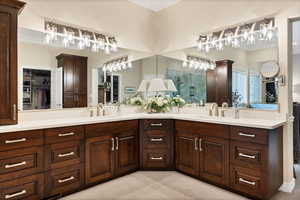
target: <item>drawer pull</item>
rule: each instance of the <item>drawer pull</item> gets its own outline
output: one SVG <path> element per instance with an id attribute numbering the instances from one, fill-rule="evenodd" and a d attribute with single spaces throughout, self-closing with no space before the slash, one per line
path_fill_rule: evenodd
<path id="1" fill-rule="evenodd" d="M 151 126 L 156 127 L 161 127 L 162 125 L 162 123 L 151 123 Z"/>
<path id="2" fill-rule="evenodd" d="M 70 177 L 65 179 L 60 179 L 59 178 L 58 183 L 62 183 L 73 180 L 74 179 L 76 178 L 73 176 Z"/>
<path id="3" fill-rule="evenodd" d="M 203 151 L 202 144 L 202 138 L 199 138 L 199 150 L 200 152 Z"/>
<path id="4" fill-rule="evenodd" d="M 20 166 L 25 165 L 26 165 L 26 161 L 24 161 L 22 162 L 13 164 L 9 164 L 5 165 L 5 167 L 6 169 Z"/>
<path id="5" fill-rule="evenodd" d="M 22 190 L 22 191 L 11 194 L 5 195 L 5 199 L 8 199 L 16 197 L 27 193 L 27 191 L 26 190 Z"/>
<path id="6" fill-rule="evenodd" d="M 116 148 L 114 149 L 118 150 L 119 148 L 119 139 L 120 138 L 116 137 Z"/>
<path id="7" fill-rule="evenodd" d="M 115 142 L 114 138 L 111 138 L 112 142 L 112 146 L 111 150 L 114 151 L 115 149 Z"/>
<path id="8" fill-rule="evenodd" d="M 195 138 L 194 139 L 194 148 L 197 152 L 198 148 L 197 141 L 199 139 Z"/>
<path id="9" fill-rule="evenodd" d="M 5 144 L 17 143 L 22 142 L 24 142 L 28 139 L 24 138 L 20 138 L 22 139 L 10 140 L 5 140 Z"/>
<path id="10" fill-rule="evenodd" d="M 71 133 L 61 133 L 57 135 L 60 137 L 62 137 L 75 135 L 75 133 L 73 132 L 69 132 Z"/>
<path id="11" fill-rule="evenodd" d="M 241 157 L 250 158 L 250 159 L 254 159 L 257 157 L 254 155 L 249 155 L 241 153 L 237 154 Z"/>
<path id="12" fill-rule="evenodd" d="M 151 138 L 150 141 L 153 142 L 159 142 L 163 141 L 163 138 Z"/>
<path id="13" fill-rule="evenodd" d="M 239 178 L 239 181 L 243 183 L 249 184 L 250 185 L 254 185 L 252 186 L 256 185 L 256 182 L 254 182 L 248 181 L 242 178 Z"/>
<path id="14" fill-rule="evenodd" d="M 247 134 L 240 132 L 237 134 L 240 136 L 249 137 L 254 138 L 257 136 L 254 134 Z"/>
<path id="15" fill-rule="evenodd" d="M 71 156 L 75 154 L 74 152 L 71 152 L 63 154 L 58 154 L 58 157 L 62 157 Z"/>
<path id="16" fill-rule="evenodd" d="M 163 157 L 152 157 L 149 159 L 154 160 L 163 160 Z"/>

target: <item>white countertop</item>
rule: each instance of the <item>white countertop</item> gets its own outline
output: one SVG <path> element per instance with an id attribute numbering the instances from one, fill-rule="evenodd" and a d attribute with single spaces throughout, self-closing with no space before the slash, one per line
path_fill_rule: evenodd
<path id="1" fill-rule="evenodd" d="M 236 119 L 225 117 L 213 117 L 205 116 L 197 114 L 177 114 L 173 113 L 159 114 L 135 113 L 137 114 L 131 114 L 115 116 L 88 117 L 83 117 L 64 119 L 39 120 L 22 122 L 16 125 L 0 126 L 0 133 L 5 133 L 10 132 L 30 130 L 61 127 L 67 126 L 82 125 L 88 124 L 109 122 L 129 120 L 140 119 L 173 119 L 193 121 L 200 122 L 204 122 L 220 124 L 241 126 L 268 129 L 273 129 L 282 126 L 287 122 L 284 120 L 278 120 L 276 119 L 272 120 L 245 118 Z"/>

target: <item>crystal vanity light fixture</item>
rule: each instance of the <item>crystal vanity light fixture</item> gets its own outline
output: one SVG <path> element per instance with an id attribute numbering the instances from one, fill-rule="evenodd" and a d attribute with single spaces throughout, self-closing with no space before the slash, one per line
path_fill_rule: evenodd
<path id="1" fill-rule="evenodd" d="M 216 62 L 212 60 L 205 58 L 194 56 L 192 56 L 188 55 L 186 60 L 184 61 L 183 61 L 182 65 L 184 68 L 188 68 L 196 70 L 203 70 L 205 71 L 209 69 L 214 70 L 216 67 Z"/>
<path id="2" fill-rule="evenodd" d="M 118 49 L 117 41 L 115 37 L 97 33 L 95 32 L 84 30 L 77 28 L 63 25 L 47 21 L 45 21 L 45 31 L 44 29 L 45 37 L 45 43 L 50 44 L 61 42 L 66 48 L 70 47 L 74 47 L 80 49 L 80 50 L 85 49 L 90 49 L 94 52 L 98 52 L 101 50 L 108 54 L 112 52 L 116 52 Z"/>
<path id="3" fill-rule="evenodd" d="M 132 68 L 132 62 L 130 61 L 128 56 L 124 56 L 122 57 L 118 57 L 120 58 L 113 59 L 104 63 L 103 66 L 103 71 L 111 72 L 124 71 L 130 68 Z"/>
<path id="4" fill-rule="evenodd" d="M 225 46 L 230 46 L 234 48 L 238 48 L 242 46 L 249 45 L 247 46 L 254 45 L 258 40 L 271 41 L 276 39 L 277 34 L 277 29 L 274 23 L 274 18 L 269 19 L 265 19 L 260 21 L 254 22 L 239 26 L 216 32 L 210 33 L 206 35 L 200 35 L 197 41 L 197 48 L 201 51 L 208 53 L 212 48 L 218 51 L 223 50 Z"/>

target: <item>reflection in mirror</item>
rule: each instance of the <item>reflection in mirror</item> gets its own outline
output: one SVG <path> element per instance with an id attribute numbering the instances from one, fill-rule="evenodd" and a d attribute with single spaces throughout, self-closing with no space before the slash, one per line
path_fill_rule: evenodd
<path id="1" fill-rule="evenodd" d="M 254 45 L 245 45 L 238 48 L 228 47 L 224 47 L 222 51 L 215 50 L 211 50 L 208 52 L 200 52 L 195 48 L 189 48 L 178 51 L 166 53 L 162 55 L 172 58 L 183 60 L 182 63 L 183 66 L 181 70 L 190 69 L 194 74 L 199 72 L 199 70 L 195 70 L 195 67 L 188 65 L 184 62 L 189 55 L 201 57 L 217 61 L 225 60 L 229 60 L 233 61 L 231 74 L 227 76 L 221 74 L 216 76 L 212 84 L 209 75 L 211 70 L 207 70 L 206 75 L 206 91 L 207 95 L 206 102 L 216 102 L 216 100 L 210 100 L 210 87 L 217 84 L 218 80 L 224 80 L 224 78 L 231 78 L 231 88 L 233 99 L 238 99 L 238 107 L 243 107 L 261 109 L 274 110 L 278 109 L 278 85 L 276 78 L 279 73 L 277 71 L 276 76 L 270 77 L 264 77 L 261 72 L 265 63 L 268 63 L 269 73 L 274 73 L 278 67 L 277 61 L 278 55 L 277 38 L 275 37 L 272 41 L 258 40 Z M 214 73 L 218 74 L 218 65 Z M 272 62 L 274 66 L 270 66 Z M 218 96 L 224 96 L 223 94 Z"/>
<path id="2" fill-rule="evenodd" d="M 98 68 L 106 61 L 121 55 L 130 55 L 135 59 L 137 59 L 149 56 L 149 53 L 142 52 L 120 48 L 118 48 L 118 52 L 111 52 L 111 54 L 107 54 L 103 51 L 94 52 L 91 48 L 79 49 L 75 45 L 66 47 L 59 41 L 49 44 L 45 42 L 45 33 L 39 31 L 23 28 L 19 28 L 18 61 L 18 108 L 21 110 L 46 109 L 53 109 L 72 108 L 96 106 L 98 102 L 104 99 L 103 84 L 96 88 L 98 80 L 97 73 Z M 135 92 L 140 80 L 135 78 L 135 74 L 128 73 L 128 75 L 121 78 L 120 74 L 108 75 L 107 80 L 112 84 L 106 84 L 107 90 L 106 97 L 109 102 L 121 102 L 123 97 L 118 91 L 125 90 L 127 96 Z M 122 85 L 122 81 L 128 82 L 126 89 Z M 111 86 L 112 90 L 109 89 Z"/>

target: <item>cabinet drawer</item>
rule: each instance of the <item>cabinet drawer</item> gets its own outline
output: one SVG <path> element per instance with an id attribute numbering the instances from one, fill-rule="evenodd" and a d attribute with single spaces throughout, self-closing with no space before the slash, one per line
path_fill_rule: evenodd
<path id="1" fill-rule="evenodd" d="M 268 138 L 268 130 L 245 127 L 232 126 L 230 135 L 231 139 L 237 140 L 240 141 L 251 142 L 261 144 L 267 144 Z"/>
<path id="2" fill-rule="evenodd" d="M 41 130 L 37 130 L 33 131 L 25 131 L 21 132 L 9 133 L 0 134 L 0 151 L 5 151 L 13 149 L 28 147 L 43 145 L 44 141 L 43 140 L 43 131 Z"/>
<path id="3" fill-rule="evenodd" d="M 143 154 L 143 168 L 146 169 L 166 169 L 172 167 L 170 166 L 171 162 L 169 152 L 166 150 L 145 150 Z"/>
<path id="4" fill-rule="evenodd" d="M 230 129 L 229 131 L 229 126 L 220 124 L 207 123 L 199 122 L 195 122 L 179 120 L 176 120 L 175 125 L 176 131 L 178 131 L 191 134 L 197 134 L 200 136 L 218 137 L 219 138 L 229 139 L 229 135 Z"/>
<path id="5" fill-rule="evenodd" d="M 46 145 L 46 151 L 45 158 L 46 164 L 45 162 L 46 170 L 51 169 L 59 168 L 67 166 L 81 163 L 84 159 L 84 146 L 83 141 L 76 140 L 78 141 L 73 141 L 67 142 L 48 145 Z"/>
<path id="6" fill-rule="evenodd" d="M 71 127 L 64 127 L 60 128 L 48 129 L 45 131 L 45 138 L 46 144 L 50 144 L 67 141 L 74 140 L 79 140 L 84 138 L 84 127 L 82 126 L 75 126 Z"/>
<path id="7" fill-rule="evenodd" d="M 254 197 L 262 198 L 265 196 L 266 184 L 265 178 L 264 178 L 262 173 L 256 170 L 251 170 L 249 169 L 236 166 L 232 166 L 231 168 L 231 172 L 230 176 L 231 180 L 231 188 L 235 190 Z"/>
<path id="8" fill-rule="evenodd" d="M 147 120 L 143 120 L 143 128 L 146 130 L 157 130 L 161 129 L 166 130 L 170 130 L 171 127 L 172 129 L 172 120 L 155 119 L 145 119 Z"/>
<path id="9" fill-rule="evenodd" d="M 102 136 L 108 135 L 117 134 L 121 132 L 125 132 L 135 130 L 139 129 L 138 128 L 138 120 L 128 120 L 130 121 L 111 122 L 95 124 L 87 125 L 86 128 L 86 137 L 88 138 Z"/>
<path id="10" fill-rule="evenodd" d="M 26 200 L 38 200 L 43 198 L 44 188 L 44 178 L 42 174 L 36 174 L 38 175 L 34 175 L 21 178 L 10 181 L 0 183 L 0 200 L 21 200 L 19 199 Z"/>
<path id="11" fill-rule="evenodd" d="M 18 178 L 40 172 L 42 172 L 44 167 L 43 161 L 44 157 L 44 152 L 42 147 L 34 147 L 30 148 L 20 149 L 4 152 L 0 152 L 0 182 L 13 179 Z"/>
<path id="12" fill-rule="evenodd" d="M 230 155 L 231 163 L 237 165 L 250 168 L 254 168 L 258 170 L 266 170 L 267 158 L 267 147 L 263 145 L 256 144 L 243 142 L 231 141 L 230 149 Z"/>
<path id="13" fill-rule="evenodd" d="M 45 196 L 47 197 L 59 194 L 62 195 L 70 193 L 80 189 L 83 186 L 84 180 L 83 166 L 81 163 L 80 165 L 76 165 L 58 169 L 52 170 L 46 173 L 45 177 L 46 187 L 46 194 Z"/>
<path id="14" fill-rule="evenodd" d="M 143 140 L 144 148 L 155 149 L 159 148 L 161 149 L 165 148 L 164 149 L 170 148 L 171 142 L 171 137 L 169 132 L 168 131 L 160 130 L 145 130 L 144 133 Z"/>

